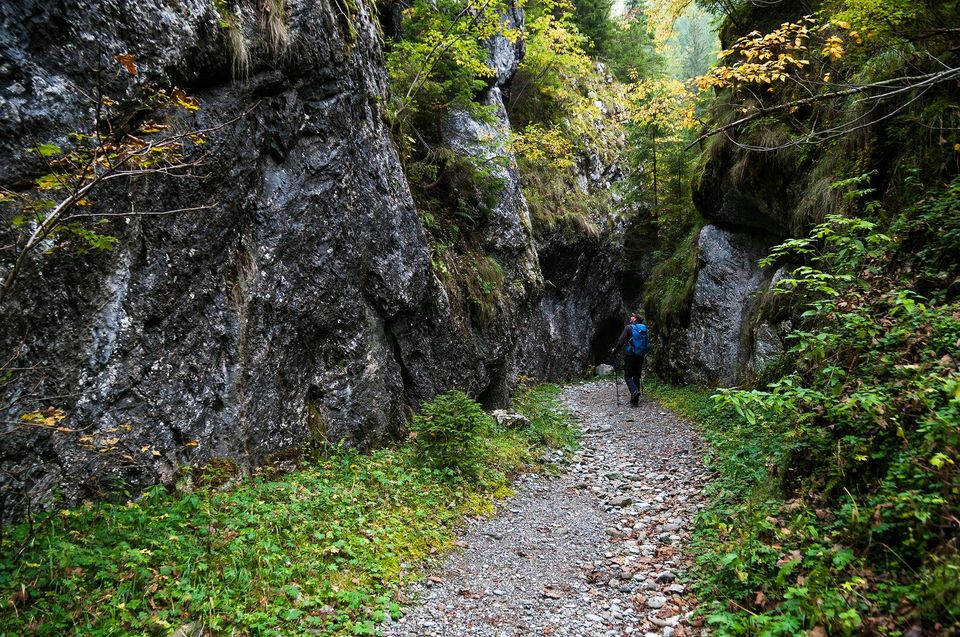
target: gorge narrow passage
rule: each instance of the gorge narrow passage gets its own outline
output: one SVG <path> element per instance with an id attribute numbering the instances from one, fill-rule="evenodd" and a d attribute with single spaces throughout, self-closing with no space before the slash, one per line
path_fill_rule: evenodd
<path id="1" fill-rule="evenodd" d="M 665 637 L 691 635 L 690 616 L 696 602 L 684 580 L 693 560 L 688 547 L 693 517 L 705 503 L 702 492 L 709 475 L 701 462 L 701 441 L 691 425 L 648 397 L 635 409 L 626 402 L 623 385 L 618 407 L 613 380 L 566 387 L 562 397 L 578 420 L 583 431 L 581 447 L 560 476 L 527 475 L 518 482 L 515 496 L 499 503 L 496 517 L 470 522 L 460 543 L 462 547 L 436 572 L 410 592 L 415 604 L 402 619 L 385 627 L 387 636 L 440 635 L 476 635 L 506 637 L 526 635 L 655 635 Z"/>

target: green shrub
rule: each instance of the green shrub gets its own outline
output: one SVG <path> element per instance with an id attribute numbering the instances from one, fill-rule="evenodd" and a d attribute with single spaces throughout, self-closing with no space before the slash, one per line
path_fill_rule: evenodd
<path id="1" fill-rule="evenodd" d="M 482 439 L 493 429 L 493 420 L 478 403 L 460 391 L 454 390 L 438 396 L 423 406 L 420 413 L 411 420 L 410 427 L 417 448 L 426 462 L 435 468 L 446 470 L 455 475 L 477 477 L 481 469 L 482 451 Z"/>
<path id="2" fill-rule="evenodd" d="M 720 474 L 711 505 L 698 519 L 696 534 L 700 567 L 699 593 L 708 622 L 719 635 L 789 635 L 822 626 L 831 634 L 900 634 L 916 623 L 944 635 L 960 628 L 951 595 L 955 590 L 957 528 L 947 523 L 960 507 L 960 470 L 955 459 L 960 443 L 960 381 L 955 354 L 960 335 L 960 305 L 923 298 L 907 287 L 912 282 L 893 273 L 889 265 L 919 258 L 867 220 L 832 216 L 813 230 L 811 238 L 788 241 L 774 250 L 771 259 L 791 255 L 806 262 L 782 282 L 788 294 L 808 304 L 802 322 L 789 338 L 794 343 L 787 355 L 793 370 L 761 391 L 723 390 L 716 397 L 717 409 L 699 411 L 710 446 L 708 461 Z"/>

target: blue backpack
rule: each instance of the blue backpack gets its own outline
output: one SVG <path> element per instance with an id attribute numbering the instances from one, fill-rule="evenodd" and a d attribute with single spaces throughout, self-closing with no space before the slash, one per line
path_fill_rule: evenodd
<path id="1" fill-rule="evenodd" d="M 648 349 L 648 331 L 646 325 L 642 324 L 635 324 L 631 326 L 631 337 L 626 346 L 627 353 L 636 355 L 639 354 L 641 355 L 646 353 Z"/>

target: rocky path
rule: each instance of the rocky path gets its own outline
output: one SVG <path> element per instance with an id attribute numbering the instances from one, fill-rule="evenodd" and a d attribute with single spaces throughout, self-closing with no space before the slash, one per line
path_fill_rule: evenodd
<path id="1" fill-rule="evenodd" d="M 568 387 L 563 398 L 578 418 L 584 431 L 582 446 L 563 476 L 528 475 L 518 482 L 516 496 L 500 503 L 496 517 L 470 522 L 461 543 L 463 550 L 449 558 L 444 567 L 410 592 L 419 603 L 400 620 L 384 627 L 387 636 L 470 636 L 508 637 L 532 635 L 607 636 L 634 635 L 673 637 L 696 634 L 688 619 L 696 602 L 683 581 L 693 559 L 686 549 L 693 517 L 703 504 L 702 490 L 708 474 L 700 463 L 699 439 L 689 424 L 650 399 L 633 408 L 622 399 L 617 408 L 612 381 Z"/>

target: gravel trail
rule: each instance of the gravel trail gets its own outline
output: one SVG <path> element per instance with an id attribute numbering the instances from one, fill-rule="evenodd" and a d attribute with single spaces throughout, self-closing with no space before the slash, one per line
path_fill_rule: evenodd
<path id="1" fill-rule="evenodd" d="M 613 381 L 601 381 L 565 388 L 562 398 L 577 417 L 584 433 L 581 446 L 562 476 L 526 475 L 514 486 L 518 494 L 499 503 L 496 517 L 468 522 L 459 552 L 449 557 L 443 567 L 409 592 L 417 602 L 400 621 L 384 624 L 386 636 L 459 636 L 510 637 L 531 635 L 683 637 L 699 633 L 688 620 L 696 602 L 683 580 L 693 558 L 686 551 L 693 517 L 703 505 L 702 489 L 709 475 L 701 464 L 700 440 L 690 424 L 648 398 L 634 409 L 625 401 L 621 384 L 621 406 L 616 405 Z"/>

